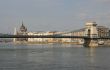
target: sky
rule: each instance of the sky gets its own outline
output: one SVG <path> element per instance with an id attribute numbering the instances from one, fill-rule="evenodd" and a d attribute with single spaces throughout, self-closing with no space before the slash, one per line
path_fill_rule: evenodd
<path id="1" fill-rule="evenodd" d="M 83 28 L 84 27 L 86 22 L 89 21 L 95 21 L 98 25 L 102 25 L 108 27 L 110 27 L 110 0 L 0 0 L 0 33 L 13 33 L 15 26 L 19 31 L 19 27 L 21 26 L 23 20 L 24 25 L 27 27 L 28 31 L 34 31 L 32 32 L 39 31 L 73 31 L 77 29 Z"/>

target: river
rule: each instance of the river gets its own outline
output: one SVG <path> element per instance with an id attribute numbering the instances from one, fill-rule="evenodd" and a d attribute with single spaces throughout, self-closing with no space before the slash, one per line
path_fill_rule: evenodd
<path id="1" fill-rule="evenodd" d="M 110 47 L 105 47 L 91 48 L 87 48 L 80 46 L 76 45 L 64 44 L 48 44 L 30 45 L 23 45 L 5 44 L 0 44 L 0 70 L 110 70 Z"/>

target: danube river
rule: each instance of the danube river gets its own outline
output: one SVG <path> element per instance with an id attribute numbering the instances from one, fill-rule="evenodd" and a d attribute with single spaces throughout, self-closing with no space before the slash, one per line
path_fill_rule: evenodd
<path id="1" fill-rule="evenodd" d="M 0 44 L 0 70 L 110 70 L 110 47 L 106 47 L 92 48 L 85 48 L 81 46 L 73 45 L 55 44 L 51 44 L 35 45 L 21 45 L 5 44 Z"/>

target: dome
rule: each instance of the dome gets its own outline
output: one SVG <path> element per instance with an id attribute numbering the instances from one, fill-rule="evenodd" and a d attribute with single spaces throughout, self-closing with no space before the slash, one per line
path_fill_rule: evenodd
<path id="1" fill-rule="evenodd" d="M 24 26 L 23 22 L 20 28 L 20 32 L 26 32 L 27 30 L 28 29 Z"/>

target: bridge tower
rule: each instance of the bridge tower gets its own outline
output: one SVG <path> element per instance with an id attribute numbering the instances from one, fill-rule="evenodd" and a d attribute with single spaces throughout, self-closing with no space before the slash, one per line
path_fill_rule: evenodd
<path id="1" fill-rule="evenodd" d="M 85 41 L 84 46 L 89 47 L 94 47 L 98 46 L 98 42 L 96 38 L 98 37 L 97 25 L 96 22 L 87 22 L 85 26 L 85 36 L 89 37 L 84 39 L 86 40 Z"/>

